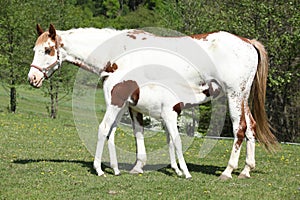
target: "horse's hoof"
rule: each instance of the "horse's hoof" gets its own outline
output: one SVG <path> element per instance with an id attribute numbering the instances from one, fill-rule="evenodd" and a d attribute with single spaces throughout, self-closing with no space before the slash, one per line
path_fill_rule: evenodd
<path id="1" fill-rule="evenodd" d="M 130 174 L 143 174 L 143 170 L 141 169 L 133 168 L 130 172 Z"/>
<path id="2" fill-rule="evenodd" d="M 245 174 L 240 174 L 238 177 L 238 179 L 247 179 L 251 177 L 249 176 L 248 176 Z"/>
<path id="3" fill-rule="evenodd" d="M 117 176 L 121 175 L 121 171 L 120 173 L 119 169 L 113 169 L 114 171 L 114 175 Z"/>
<path id="4" fill-rule="evenodd" d="M 178 176 L 182 176 L 183 174 L 180 170 L 178 171 L 176 171 L 176 173 Z"/>
<path id="5" fill-rule="evenodd" d="M 233 178 L 226 175 L 222 174 L 219 176 L 219 179 L 223 181 L 230 180 Z"/>
<path id="6" fill-rule="evenodd" d="M 191 180 L 192 178 L 191 174 L 190 176 L 186 176 L 186 180 Z"/>

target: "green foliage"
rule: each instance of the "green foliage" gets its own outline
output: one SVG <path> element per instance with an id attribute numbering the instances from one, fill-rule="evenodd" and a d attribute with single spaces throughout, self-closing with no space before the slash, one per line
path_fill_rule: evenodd
<path id="1" fill-rule="evenodd" d="M 116 18 L 114 17 L 118 16 L 120 7 L 119 2 L 118 0 L 104 0 L 103 3 L 103 8 L 105 15 L 109 18 Z"/>
<path id="2" fill-rule="evenodd" d="M 120 16 L 115 19 L 109 21 L 109 24 L 113 27 L 118 29 L 135 28 L 154 27 L 156 27 L 157 26 L 160 19 L 161 18 L 157 15 L 156 15 L 154 11 L 147 9 L 143 7 L 139 7 L 135 12 L 129 13 L 128 14 L 124 16 Z"/>
<path id="3" fill-rule="evenodd" d="M 12 84 L 13 81 L 15 84 L 26 81 L 26 75 L 25 70 L 26 66 L 30 61 L 30 57 L 28 52 L 31 52 L 33 42 L 30 31 L 30 15 L 27 13 L 30 12 L 30 5 L 27 3 L 22 3 L 25 5 L 23 7 L 17 6 L 23 1 L 15 0 L 3 0 L 2 3 L 2 7 L 0 10 L 0 41 L 1 39 L 0 48 L 0 53 L 1 64 L 1 68 L 0 75 L 6 83 Z M 27 40 L 23 39 L 27 37 Z"/>

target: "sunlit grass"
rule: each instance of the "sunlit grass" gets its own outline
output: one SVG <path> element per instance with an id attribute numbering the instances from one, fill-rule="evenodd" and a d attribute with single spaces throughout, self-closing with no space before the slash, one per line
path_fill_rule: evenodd
<path id="1" fill-rule="evenodd" d="M 220 140 L 208 155 L 204 158 L 200 158 L 199 153 L 203 140 L 195 137 L 185 153 L 186 162 L 193 177 L 190 181 L 178 176 L 167 166 L 154 171 L 147 171 L 143 174 L 138 176 L 130 175 L 126 169 L 122 169 L 122 175 L 116 177 L 112 175 L 112 170 L 104 166 L 107 177 L 97 177 L 92 167 L 93 157 L 86 149 L 79 137 L 72 116 L 72 107 L 71 100 L 65 102 L 61 105 L 58 119 L 53 120 L 49 118 L 44 105 L 47 100 L 39 90 L 32 90 L 24 87 L 19 90 L 18 112 L 14 114 L 7 113 L 8 97 L 0 90 L 0 180 L 0 199 L 273 199 L 299 199 L 300 193 L 300 147 L 292 145 L 281 145 L 282 149 L 275 154 L 267 154 L 258 143 L 256 147 L 256 155 L 257 167 L 252 173 L 252 179 L 238 180 L 237 177 L 245 162 L 245 143 L 242 149 L 239 168 L 233 175 L 233 180 L 222 182 L 217 178 L 225 168 L 227 164 L 232 146 L 232 140 Z M 130 127 L 121 126 L 116 132 L 116 144 L 119 148 L 135 154 L 135 143 Z M 166 138 L 164 133 L 158 133 L 154 136 L 148 137 L 146 131 L 145 136 L 146 147 L 149 154 L 157 149 L 166 145 Z M 100 121 L 103 115 L 100 108 L 97 115 Z M 134 160 L 127 163 L 131 167 Z M 187 136 L 182 136 L 183 140 Z"/>

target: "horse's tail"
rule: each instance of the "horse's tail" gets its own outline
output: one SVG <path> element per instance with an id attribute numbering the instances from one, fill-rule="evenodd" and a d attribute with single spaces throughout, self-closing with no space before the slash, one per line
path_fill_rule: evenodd
<path id="1" fill-rule="evenodd" d="M 271 131 L 271 127 L 268 121 L 267 116 L 265 109 L 266 89 L 268 70 L 268 56 L 266 51 L 264 47 L 261 43 L 256 40 L 250 40 L 251 44 L 254 46 L 257 51 L 258 55 L 258 65 L 253 84 L 252 85 L 250 99 L 250 104 L 252 107 L 254 118 L 256 121 L 256 137 L 259 142 L 263 144 L 263 145 L 268 151 L 273 152 L 277 150 L 279 145 L 276 138 Z"/>

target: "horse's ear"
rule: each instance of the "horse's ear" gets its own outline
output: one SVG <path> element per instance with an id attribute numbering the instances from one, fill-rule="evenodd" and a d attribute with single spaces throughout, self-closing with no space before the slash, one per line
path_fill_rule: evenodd
<path id="1" fill-rule="evenodd" d="M 37 32 L 39 36 L 44 32 L 40 25 L 41 24 L 37 24 L 36 26 Z"/>
<path id="2" fill-rule="evenodd" d="M 52 25 L 54 24 L 50 24 L 49 31 L 49 37 L 53 40 L 55 40 L 56 36 L 56 31 L 54 26 Z"/>

